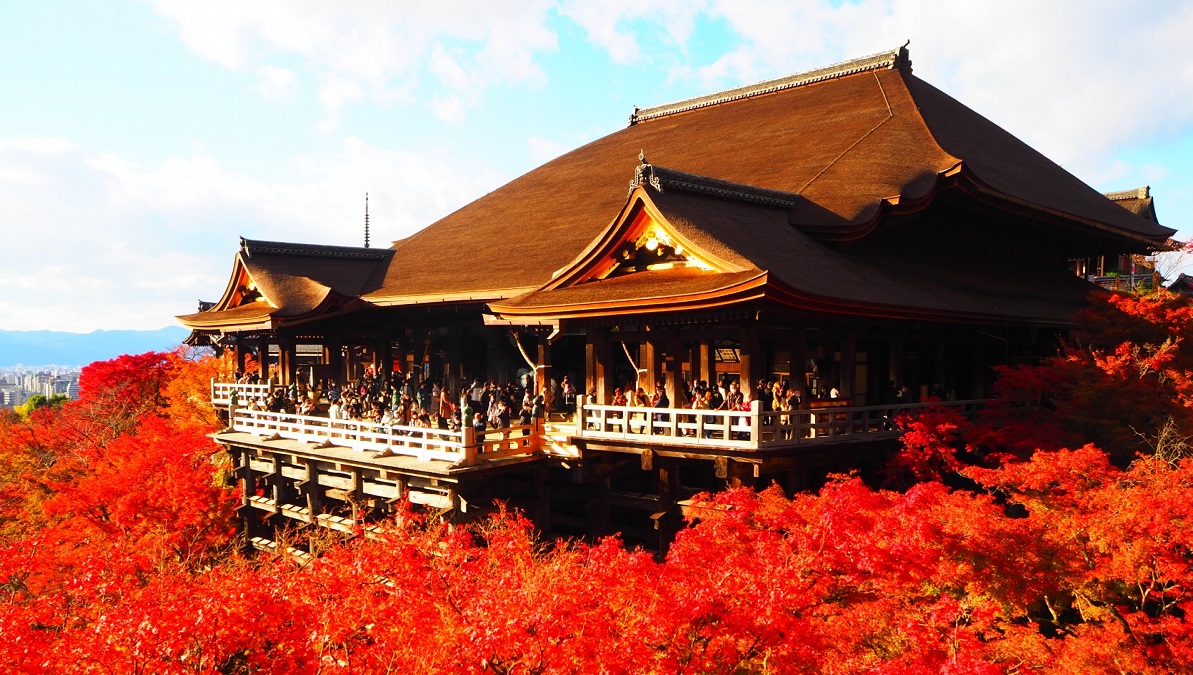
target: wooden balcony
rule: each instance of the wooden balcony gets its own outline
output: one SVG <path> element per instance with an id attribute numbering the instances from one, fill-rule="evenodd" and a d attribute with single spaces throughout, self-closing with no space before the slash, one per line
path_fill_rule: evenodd
<path id="1" fill-rule="evenodd" d="M 540 453 L 544 436 L 540 424 L 520 425 L 478 433 L 471 428 L 455 431 L 398 425 L 385 425 L 367 421 L 345 420 L 237 408 L 230 411 L 228 431 L 244 433 L 274 440 L 283 439 L 313 444 L 318 448 L 347 448 L 372 457 L 402 456 L 420 460 L 444 462 L 454 467 L 471 467 L 480 463 Z"/>
<path id="2" fill-rule="evenodd" d="M 783 411 L 762 411 L 758 401 L 752 402 L 749 411 L 664 409 L 588 404 L 581 395 L 578 399 L 575 437 L 588 440 L 619 441 L 647 446 L 675 446 L 714 449 L 767 450 L 848 442 L 859 442 L 897 437 L 900 433 L 893 420 L 901 414 L 932 408 L 953 409 L 970 418 L 985 402 L 981 400 L 958 401 L 871 406 L 844 406 Z"/>
<path id="3" fill-rule="evenodd" d="M 467 468 L 510 458 L 556 455 L 575 458 L 575 448 L 567 440 L 613 442 L 642 448 L 673 446 L 711 451 L 764 451 L 839 443 L 856 443 L 897 437 L 900 433 L 893 420 L 901 414 L 932 408 L 953 409 L 970 418 L 985 402 L 976 400 L 870 406 L 841 406 L 783 411 L 762 411 L 756 400 L 749 410 L 718 410 L 664 409 L 590 404 L 580 395 L 573 421 L 544 425 L 541 421 L 478 433 L 469 428 L 457 431 L 280 413 L 236 407 L 229 410 L 229 431 L 269 440 L 288 440 L 308 444 L 310 450 L 356 451 L 363 458 L 404 457 L 454 468 Z M 212 383 L 213 404 L 228 406 L 233 389 L 245 398 L 266 395 L 270 385 Z"/>

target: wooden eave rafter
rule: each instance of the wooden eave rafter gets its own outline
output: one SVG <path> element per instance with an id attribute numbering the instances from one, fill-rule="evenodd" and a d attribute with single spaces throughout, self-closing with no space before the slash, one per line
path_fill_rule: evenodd
<path id="1" fill-rule="evenodd" d="M 1071 214 L 1004 193 L 987 185 L 970 171 L 963 168 L 957 185 L 964 191 L 984 197 L 989 201 L 996 201 L 1035 213 L 1050 221 L 1073 224 L 1078 223 L 1094 229 L 1104 234 L 1131 241 L 1153 251 L 1171 250 L 1167 242 L 1160 242 L 1141 234 L 1122 229 L 1091 219 Z"/>
<path id="2" fill-rule="evenodd" d="M 899 306 L 850 301 L 807 294 L 776 281 L 768 284 L 766 288 L 766 300 L 800 311 L 889 319 L 941 322 L 968 322 L 991 323 L 1022 322 L 1033 325 L 1053 325 L 1059 327 L 1067 327 L 1073 325 L 1069 319 L 1053 320 L 1036 317 L 1013 317 L 1003 314 L 992 314 Z"/>
<path id="3" fill-rule="evenodd" d="M 759 270 L 757 275 L 735 284 L 709 291 L 676 296 L 661 296 L 624 300 L 537 307 L 514 307 L 491 304 L 489 308 L 494 317 L 493 323 L 524 325 L 533 324 L 552 324 L 569 319 L 665 312 L 673 312 L 717 308 L 759 299 L 765 297 L 768 274 Z"/>
<path id="4" fill-rule="evenodd" d="M 535 290 L 535 287 L 529 286 L 509 289 L 497 289 L 474 291 L 459 293 L 432 294 L 399 296 L 365 296 L 366 301 L 373 306 L 382 307 L 392 307 L 416 305 L 450 304 L 462 302 L 483 303 L 503 300 Z"/>
<path id="5" fill-rule="evenodd" d="M 716 272 L 727 273 L 742 272 L 748 269 L 725 260 L 695 244 L 683 235 L 670 223 L 650 198 L 645 185 L 638 185 L 632 189 L 626 203 L 607 228 L 567 265 L 554 273 L 551 280 L 536 290 L 548 291 L 600 278 L 617 264 L 616 254 L 625 243 L 635 241 L 652 227 L 663 230 L 674 241 L 693 256 L 707 264 Z"/>

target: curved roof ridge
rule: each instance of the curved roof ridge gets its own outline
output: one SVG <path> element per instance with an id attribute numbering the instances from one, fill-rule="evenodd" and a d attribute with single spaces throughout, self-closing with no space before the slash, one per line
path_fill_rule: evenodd
<path id="1" fill-rule="evenodd" d="M 391 257 L 394 249 L 379 249 L 344 246 L 323 245 L 283 242 L 256 240 L 250 240 L 241 237 L 241 249 L 249 259 L 255 254 L 298 256 L 355 259 L 382 260 Z"/>
<path id="2" fill-rule="evenodd" d="M 1146 185 L 1135 189 L 1103 193 L 1107 198 L 1113 201 L 1117 201 L 1135 199 L 1146 199 L 1150 197 L 1150 186 Z"/>
<path id="3" fill-rule="evenodd" d="M 800 194 L 758 187 L 650 164 L 646 160 L 644 154 L 640 154 L 639 159 L 641 163 L 635 172 L 635 177 L 630 183 L 630 191 L 641 184 L 649 184 L 660 192 L 668 188 L 777 208 L 790 209 L 800 200 Z"/>
<path id="4" fill-rule="evenodd" d="M 782 77 L 643 109 L 636 108 L 631 115 L 629 124 L 633 125 L 646 120 L 782 90 L 871 70 L 905 67 L 910 69 L 911 62 L 906 43 L 898 48 Z"/>

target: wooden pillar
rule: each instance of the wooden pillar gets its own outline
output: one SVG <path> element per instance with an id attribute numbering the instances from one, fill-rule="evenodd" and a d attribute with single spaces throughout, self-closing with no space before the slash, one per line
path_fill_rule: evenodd
<path id="1" fill-rule="evenodd" d="M 950 388 L 949 378 L 947 371 L 948 364 L 947 353 L 947 344 L 942 337 L 938 336 L 938 342 L 936 346 L 933 373 L 933 378 L 929 388 L 929 394 L 931 394 L 932 389 L 931 385 L 939 385 L 941 390 L 942 398 L 944 398 L 943 392 Z"/>
<path id="2" fill-rule="evenodd" d="M 380 344 L 379 354 L 380 362 L 380 375 L 387 381 L 392 379 L 394 359 L 393 357 L 392 342 L 391 338 L 385 337 Z"/>
<path id="3" fill-rule="evenodd" d="M 659 489 L 659 505 L 660 511 L 654 515 L 654 523 L 657 530 L 658 551 L 660 556 L 665 555 L 677 532 L 681 521 L 680 509 L 678 504 L 680 488 L 680 466 L 678 462 L 669 459 L 665 461 L 656 461 Z"/>
<path id="4" fill-rule="evenodd" d="M 460 382 L 461 374 L 461 367 L 463 356 L 463 329 L 459 326 L 450 326 L 448 332 L 448 347 L 447 352 L 448 372 L 445 384 L 451 391 L 456 392 L 464 385 Z"/>
<path id="5" fill-rule="evenodd" d="M 679 407 L 682 403 L 682 376 L 683 357 L 686 353 L 677 330 L 672 330 L 667 334 L 663 367 L 665 382 L 665 389 L 672 407 Z"/>
<path id="6" fill-rule="evenodd" d="M 241 517 L 242 530 L 245 536 L 246 548 L 251 548 L 251 538 L 258 536 L 259 522 L 259 516 L 251 505 L 250 497 L 255 496 L 255 483 L 248 450 L 240 448 L 233 448 L 233 455 L 238 464 L 237 471 L 241 489 L 241 505 L 238 510 Z"/>
<path id="7" fill-rule="evenodd" d="M 401 331 L 398 339 L 390 342 L 397 344 L 393 348 L 392 358 L 397 367 L 405 374 L 410 370 L 408 361 L 409 347 L 409 343 L 408 339 L 405 335 L 405 331 Z"/>
<path id="8" fill-rule="evenodd" d="M 764 357 L 756 326 L 751 325 L 743 328 L 741 332 L 739 370 L 741 382 L 740 388 L 743 393 L 751 399 L 756 398 L 758 394 L 755 390 L 757 381 L 762 377 Z"/>
<path id="9" fill-rule="evenodd" d="M 238 337 L 235 347 L 236 371 L 244 375 L 246 356 L 246 347 Z"/>
<path id="10" fill-rule="evenodd" d="M 533 519 L 536 526 L 541 533 L 551 532 L 552 522 L 551 498 L 547 470 L 546 466 L 540 463 L 535 466 L 533 477 L 535 496 L 534 514 Z"/>
<path id="11" fill-rule="evenodd" d="M 322 496 L 323 490 L 318 481 L 318 474 L 317 461 L 310 459 L 304 459 L 300 461 L 305 465 L 307 475 L 305 480 L 299 483 L 299 488 L 305 500 L 308 511 L 308 517 L 307 522 L 313 524 L 317 522 L 316 518 L 322 511 Z"/>
<path id="12" fill-rule="evenodd" d="M 343 349 L 341 340 L 337 337 L 333 337 L 328 340 L 326 351 L 326 362 L 330 367 L 331 379 L 340 385 L 345 381 L 343 359 Z"/>
<path id="13" fill-rule="evenodd" d="M 593 403 L 602 404 L 607 404 L 611 402 L 613 388 L 617 385 L 613 381 L 612 361 L 613 361 L 612 345 L 605 330 L 589 330 L 586 345 L 587 378 L 586 385 L 586 391 L 595 389 L 596 397 Z"/>
<path id="14" fill-rule="evenodd" d="M 807 361 L 807 334 L 805 328 L 799 328 L 795 330 L 794 343 L 791 348 L 790 365 L 791 386 L 800 394 L 800 400 L 805 401 L 809 400 L 806 377 Z"/>
<path id="15" fill-rule="evenodd" d="M 753 488 L 755 485 L 755 470 L 758 465 L 734 460 L 730 460 L 728 464 L 727 486 L 731 488 L 748 487 Z"/>
<path id="16" fill-rule="evenodd" d="M 540 336 L 538 340 L 535 376 L 535 384 L 536 392 L 544 396 L 547 414 L 551 412 L 554 406 L 553 393 L 549 385 L 551 377 L 551 346 L 548 342 L 546 336 Z"/>
<path id="17" fill-rule="evenodd" d="M 652 394 L 656 380 L 657 367 L 656 348 L 649 336 L 639 346 L 638 367 L 640 371 L 637 376 L 638 386 L 645 390 L 648 396 Z"/>
<path id="18" fill-rule="evenodd" d="M 717 386 L 715 343 L 705 340 L 700 342 L 698 350 L 698 374 L 697 379 L 705 381 L 712 388 Z"/>
<path id="19" fill-rule="evenodd" d="M 857 357 L 857 332 L 851 329 L 847 331 L 841 342 L 840 352 L 841 356 L 839 393 L 842 398 L 849 398 L 854 396 L 855 388 Z"/>
<path id="20" fill-rule="evenodd" d="M 269 377 L 269 341 L 263 337 L 258 340 L 258 373 L 261 383 L 265 383 Z"/>
<path id="21" fill-rule="evenodd" d="M 589 522 L 590 528 L 590 535 L 596 538 L 612 535 L 611 515 L 608 497 L 608 493 L 611 485 L 611 478 L 606 476 L 597 478 L 592 484 L 594 493 L 590 506 Z"/>
<path id="22" fill-rule="evenodd" d="M 897 388 L 903 386 L 903 350 L 904 344 L 901 336 L 896 338 L 891 342 L 890 349 L 889 379 L 895 382 Z"/>
<path id="23" fill-rule="evenodd" d="M 287 386 L 295 381 L 294 372 L 294 344 L 292 340 L 288 339 L 282 339 L 278 341 L 279 349 L 278 376 L 281 386 Z"/>
<path id="24" fill-rule="evenodd" d="M 486 347 L 486 378 L 491 381 L 496 381 L 504 385 L 508 378 L 503 348 L 503 341 L 507 335 L 503 329 L 491 327 L 486 327 L 485 331 Z"/>

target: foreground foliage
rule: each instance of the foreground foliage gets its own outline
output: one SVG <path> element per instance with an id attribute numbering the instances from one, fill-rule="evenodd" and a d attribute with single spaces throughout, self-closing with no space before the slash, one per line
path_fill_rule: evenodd
<path id="1" fill-rule="evenodd" d="M 1151 301 L 1118 297 L 1101 316 L 1149 317 L 1133 327 L 1112 319 L 1039 367 L 1004 372 L 1004 403 L 976 425 L 939 411 L 903 421 L 906 445 L 887 473 L 894 490 L 876 490 L 853 476 L 834 477 L 819 493 L 786 497 L 777 489 L 730 491 L 699 499 L 664 563 L 610 539 L 591 544 L 544 546 L 521 517 L 504 513 L 473 527 L 454 527 L 406 513 L 368 537 L 325 543 L 324 555 L 304 566 L 283 558 L 244 559 L 235 552 L 233 494 L 220 486 L 220 456 L 205 435 L 215 422 L 205 403 L 207 377 L 226 364 L 169 354 L 129 356 L 88 367 L 82 400 L 0 420 L 0 662 L 17 672 L 186 673 L 274 672 L 547 673 L 1193 673 L 1189 588 L 1193 580 L 1193 462 L 1176 450 L 1156 452 L 1154 437 L 1122 432 L 1154 418 L 1183 424 L 1189 368 L 1179 348 L 1188 307 L 1168 298 Z M 1107 450 L 1081 439 L 1083 406 L 1094 400 L 1122 408 L 1143 391 L 1163 408 L 1124 411 L 1091 430 L 1101 442 L 1127 443 Z"/>

